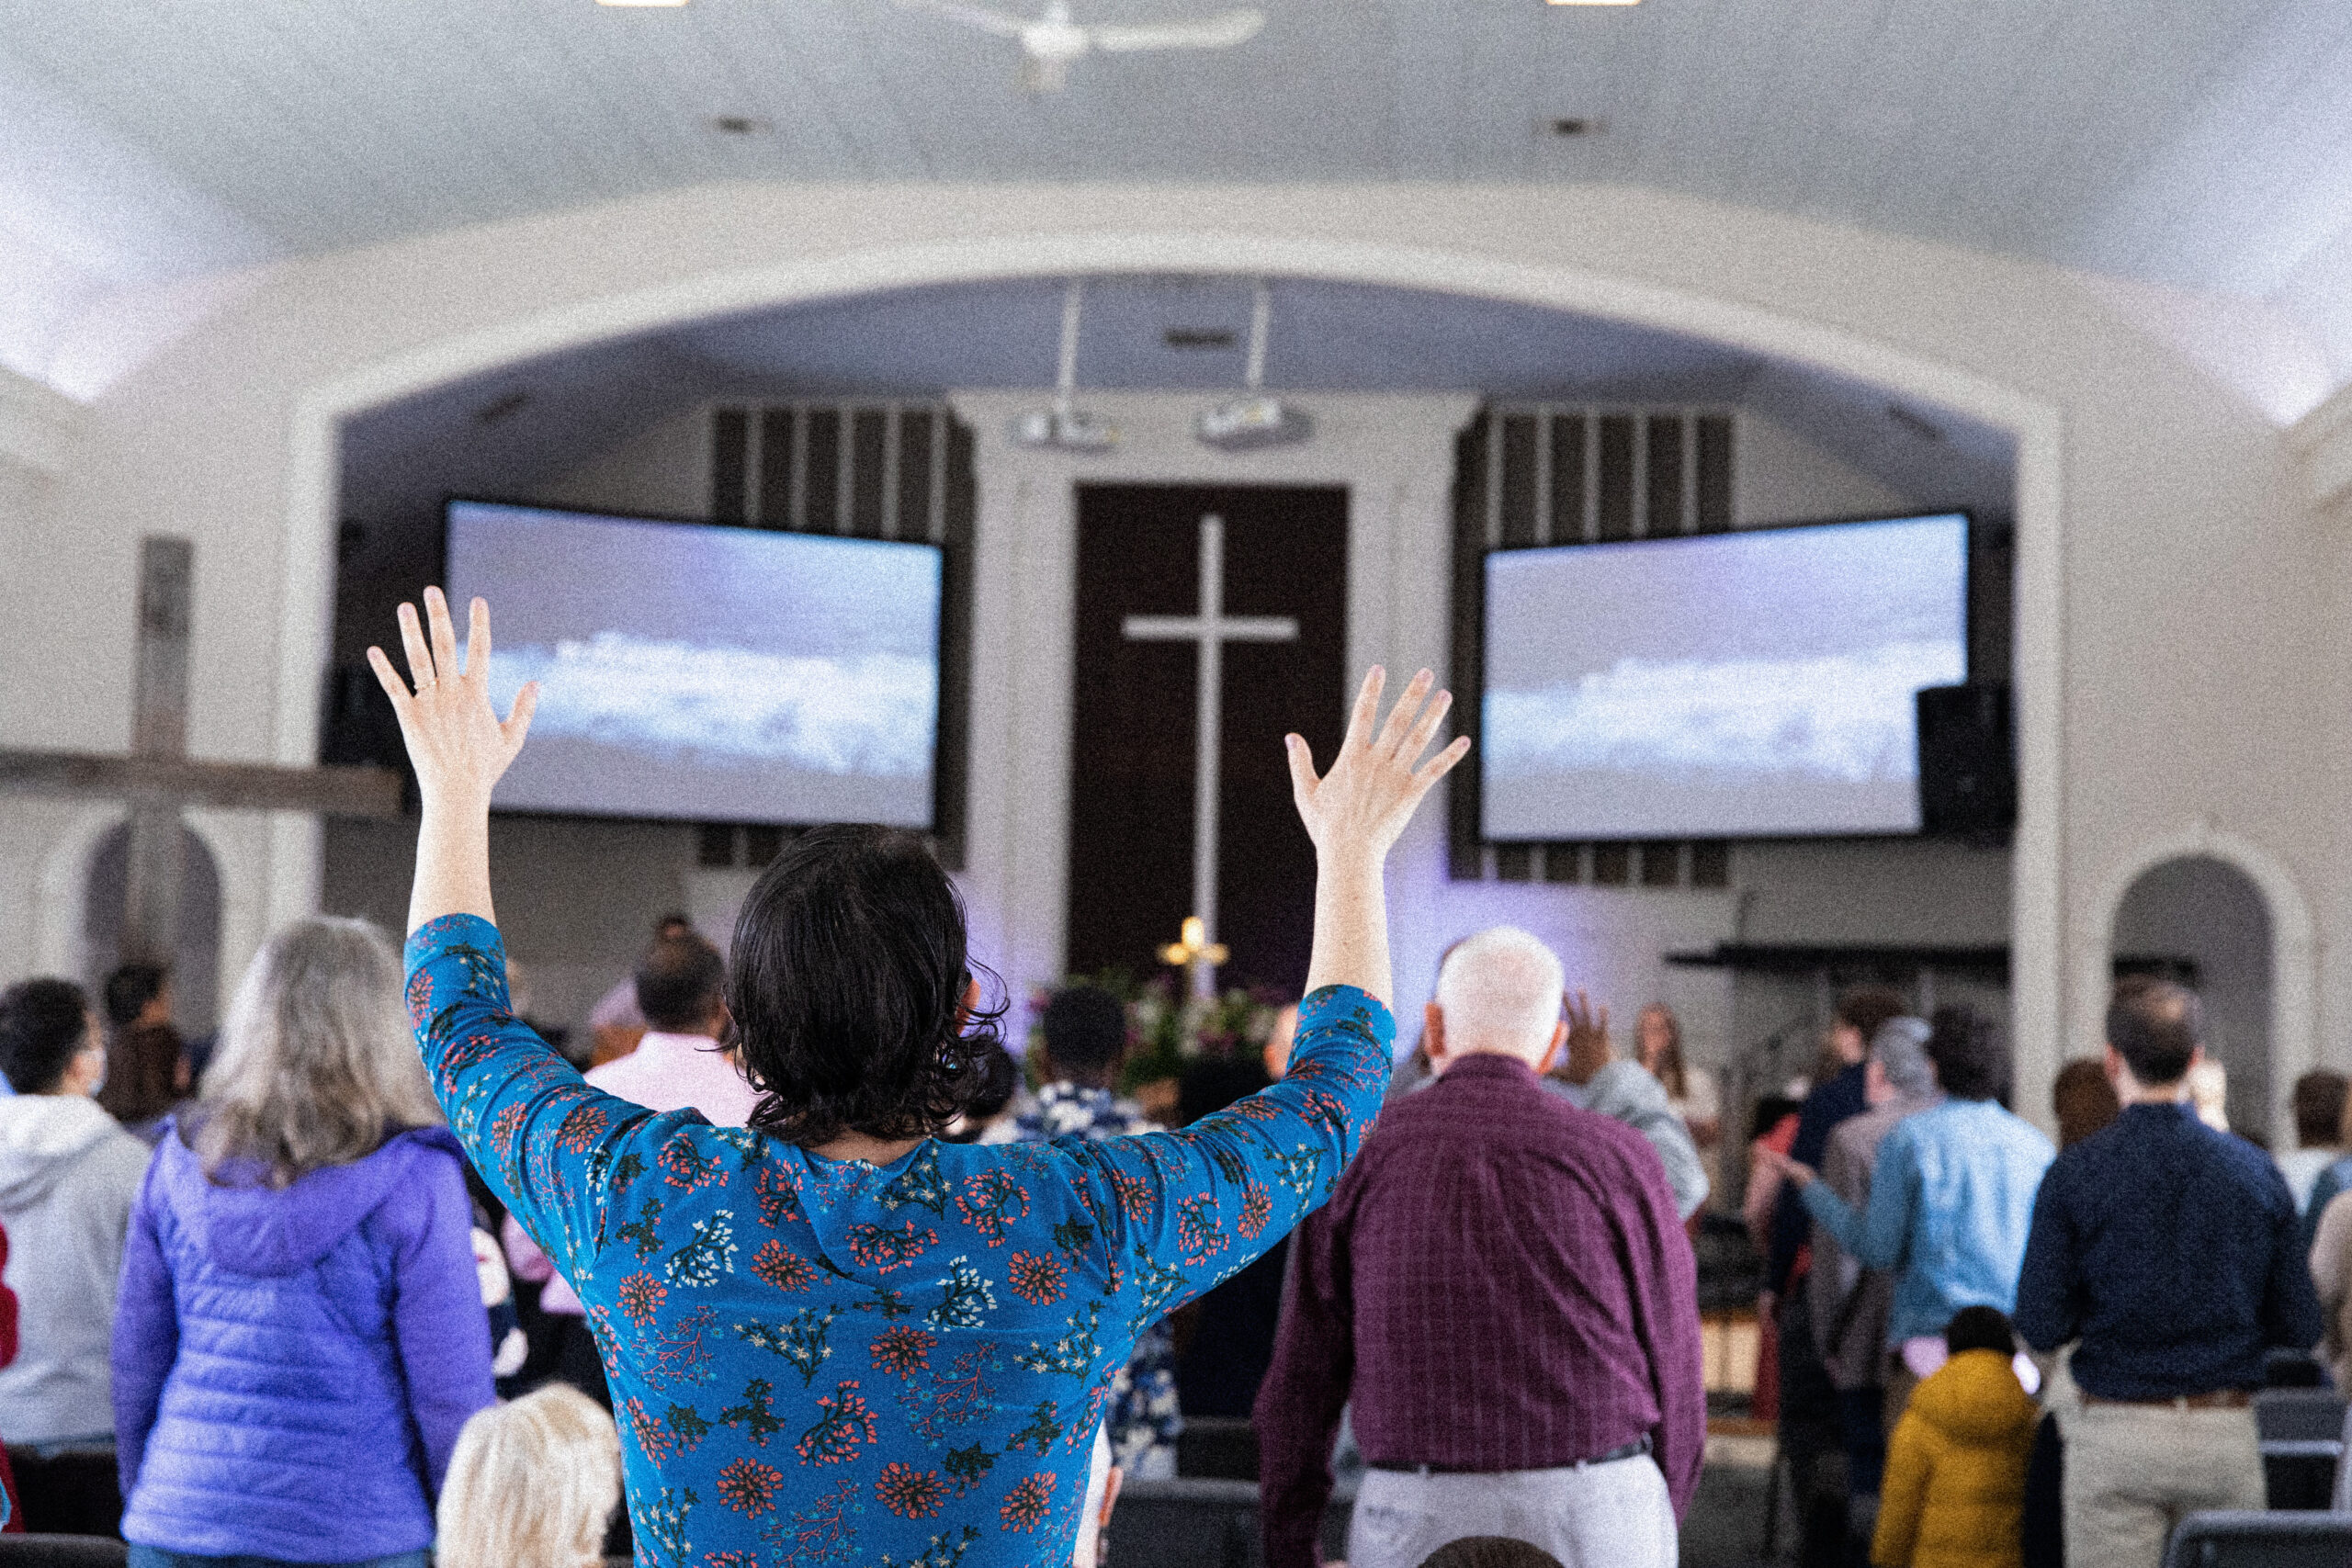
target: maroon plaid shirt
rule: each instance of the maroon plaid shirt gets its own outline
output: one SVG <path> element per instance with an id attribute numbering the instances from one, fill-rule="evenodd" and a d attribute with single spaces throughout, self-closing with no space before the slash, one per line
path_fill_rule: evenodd
<path id="1" fill-rule="evenodd" d="M 1634 1131 L 1544 1091 L 1528 1067 L 1505 1056 L 1463 1058 L 1429 1089 L 1390 1107 L 1329 1203 L 1295 1232 L 1297 1260 L 1272 1366 L 1256 1401 L 1267 1568 L 1314 1568 L 1317 1524 L 1332 1483 L 1328 1462 L 1342 1404 L 1351 1400 L 1354 1436 L 1370 1463 L 1498 1472 L 1571 1466 L 1650 1435 L 1679 1517 L 1689 1505 L 1703 1454 L 1705 1410 L 1694 1261 L 1658 1156 Z"/>

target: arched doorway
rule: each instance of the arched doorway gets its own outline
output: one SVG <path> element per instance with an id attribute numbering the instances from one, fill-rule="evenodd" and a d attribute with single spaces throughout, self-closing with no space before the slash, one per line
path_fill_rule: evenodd
<path id="1" fill-rule="evenodd" d="M 2272 917 L 2261 888 L 2250 875 L 2227 861 L 2206 854 L 2187 854 L 2160 862 L 2133 878 L 2116 908 L 2110 948 L 2120 973 L 2148 968 L 2192 983 L 2205 1008 L 2209 1053 L 2228 1070 L 2228 1112 L 2233 1130 L 2262 1139 L 2271 1135 L 2273 1101 L 2287 1086 L 2272 1084 L 2275 962 Z"/>
<path id="2" fill-rule="evenodd" d="M 183 874 L 172 984 L 176 1026 L 190 1039 L 210 1032 L 217 1026 L 221 916 L 220 880 L 214 858 L 201 836 L 183 825 Z M 120 961 L 121 933 L 128 874 L 130 824 L 126 820 L 107 830 L 91 852 L 85 886 L 83 921 L 83 979 L 95 991 Z"/>

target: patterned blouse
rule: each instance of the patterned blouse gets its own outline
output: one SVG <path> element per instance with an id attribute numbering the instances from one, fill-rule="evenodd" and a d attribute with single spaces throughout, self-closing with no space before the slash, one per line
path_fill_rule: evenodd
<path id="1" fill-rule="evenodd" d="M 508 1010 L 503 945 L 494 926 L 456 915 L 423 926 L 408 942 L 408 998 L 437 1097 L 483 1176 L 579 1292 L 611 1380 L 639 1563 L 670 1568 L 942 1567 L 1067 1563 L 1110 1383 L 1144 1330 L 1244 1266 L 1327 1198 L 1379 1111 L 1394 1021 L 1377 999 L 1347 987 L 1321 989 L 1305 1001 L 1293 1067 L 1283 1081 L 1177 1134 L 992 1146 L 925 1143 L 889 1166 L 832 1161 L 747 1130 L 715 1128 L 691 1110 L 660 1114 L 597 1091 Z"/>
<path id="2" fill-rule="evenodd" d="M 1114 1376 L 1105 1417 L 1114 1460 L 1130 1478 L 1174 1476 L 1175 1445 L 1183 1428 L 1174 1370 L 1175 1351 L 1171 1329 L 1165 1318 L 1138 1336 L 1130 1362 Z M 1103 1089 L 1080 1087 L 1064 1080 L 1038 1089 L 1034 1105 L 1011 1121 L 1007 1138 L 983 1141 L 1044 1143 L 1074 1136 L 1099 1142 L 1161 1131 L 1136 1104 Z"/>

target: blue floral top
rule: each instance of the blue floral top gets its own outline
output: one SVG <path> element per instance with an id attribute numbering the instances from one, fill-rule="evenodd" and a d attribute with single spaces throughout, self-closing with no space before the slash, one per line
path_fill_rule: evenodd
<path id="1" fill-rule="evenodd" d="M 458 915 L 429 922 L 410 939 L 408 999 L 437 1096 L 480 1170 L 582 1296 L 616 1399 L 639 1562 L 666 1568 L 747 1568 L 755 1563 L 904 1568 L 1067 1563 L 1110 1382 L 1145 1328 L 1241 1268 L 1326 1199 L 1377 1113 L 1387 1076 L 1393 1020 L 1379 1001 L 1349 987 L 1327 987 L 1306 999 L 1291 1073 L 1280 1083 L 1179 1133 L 1097 1141 L 962 1147 L 928 1140 L 891 1166 L 831 1161 L 747 1130 L 715 1128 L 692 1111 L 659 1114 L 596 1090 L 508 1010 L 502 942 L 488 921 Z"/>
<path id="2" fill-rule="evenodd" d="M 1164 1318 L 1140 1334 L 1128 1364 L 1114 1375 L 1104 1417 L 1114 1461 L 1130 1476 L 1172 1477 L 1182 1421 L 1175 1376 L 1175 1350 L 1171 1327 Z M 1039 1089 L 1032 1107 L 1012 1119 L 1006 1137 L 983 1142 L 1046 1143 L 1070 1136 L 1097 1142 L 1161 1131 L 1135 1103 L 1101 1088 L 1084 1088 L 1064 1080 Z"/>

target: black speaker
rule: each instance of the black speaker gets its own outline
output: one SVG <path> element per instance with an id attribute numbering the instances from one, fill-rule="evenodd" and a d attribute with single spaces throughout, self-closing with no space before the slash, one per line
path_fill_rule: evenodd
<path id="1" fill-rule="evenodd" d="M 1928 835 L 1992 841 L 2004 839 L 2016 825 L 2017 797 L 2010 686 L 1988 683 L 1924 688 L 1916 694 L 1917 778 L 1923 832 Z"/>
<path id="2" fill-rule="evenodd" d="M 404 772 L 408 767 L 405 747 L 391 704 L 370 668 L 360 665 L 334 667 L 327 675 L 321 736 L 321 762 L 327 765 L 376 765 Z"/>

